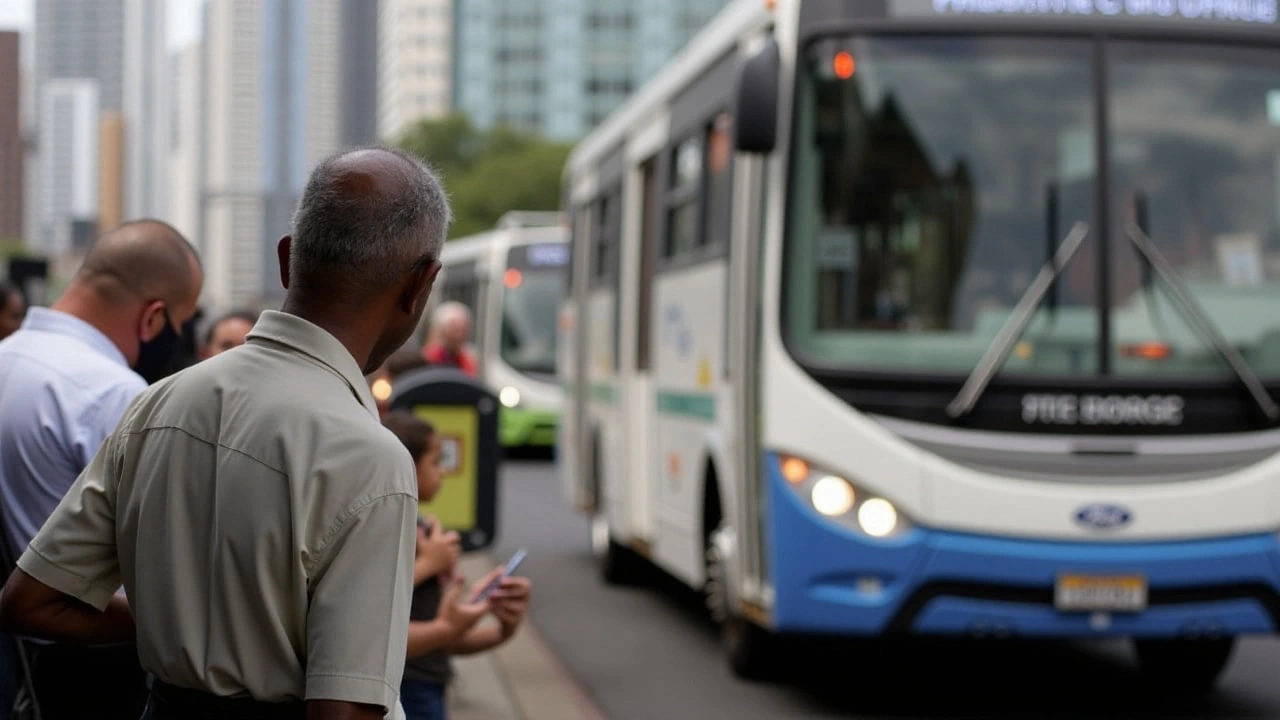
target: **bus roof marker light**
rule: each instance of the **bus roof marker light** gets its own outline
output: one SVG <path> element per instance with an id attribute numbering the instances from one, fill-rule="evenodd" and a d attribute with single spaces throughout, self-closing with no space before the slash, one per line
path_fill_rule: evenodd
<path id="1" fill-rule="evenodd" d="M 827 475 L 817 480 L 814 484 L 811 491 L 811 500 L 814 507 L 819 513 L 829 517 L 838 517 L 845 514 L 854 506 L 855 496 L 852 486 L 846 481 L 838 477 Z"/>
<path id="2" fill-rule="evenodd" d="M 789 483 L 796 484 L 803 482 L 810 474 L 810 467 L 806 461 L 793 457 L 783 457 L 781 464 L 781 471 L 783 476 Z"/>
<path id="3" fill-rule="evenodd" d="M 504 284 L 506 288 L 511 289 L 517 288 L 522 284 L 523 278 L 521 271 L 515 268 L 509 268 L 504 275 Z"/>
<path id="4" fill-rule="evenodd" d="M 836 77 L 842 80 L 847 80 L 853 77 L 856 68 L 856 64 L 852 54 L 847 51 L 840 51 L 834 55 L 832 62 L 832 69 Z"/>

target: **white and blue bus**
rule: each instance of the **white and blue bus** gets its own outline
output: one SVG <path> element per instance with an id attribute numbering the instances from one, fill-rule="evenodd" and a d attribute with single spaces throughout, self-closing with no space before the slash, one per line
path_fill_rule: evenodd
<path id="1" fill-rule="evenodd" d="M 1163 680 L 1208 687 L 1224 669 L 1238 635 L 1275 633 L 1280 625 L 1280 251 L 1280 28 L 1275 0 L 741 0 L 728 6 L 684 52 L 574 149 L 565 171 L 565 210 L 572 215 L 572 287 L 562 309 L 559 372 L 567 390 L 558 458 L 567 498 L 592 517 L 593 539 L 606 579 L 623 581 L 643 558 L 706 593 L 734 668 L 745 676 L 764 671 L 770 640 L 783 633 L 871 636 L 897 634 L 1131 638 L 1142 668 Z"/>

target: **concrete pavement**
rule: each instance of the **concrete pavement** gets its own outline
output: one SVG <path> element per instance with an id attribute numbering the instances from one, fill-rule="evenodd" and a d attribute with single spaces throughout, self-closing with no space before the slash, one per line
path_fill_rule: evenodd
<path id="1" fill-rule="evenodd" d="M 513 638 L 495 650 L 474 656 L 455 658 L 455 679 L 448 696 L 451 720 L 600 720 L 604 717 L 551 651 L 530 620 L 525 623 Z M 460 563 L 462 571 L 467 578 L 479 578 L 498 564 L 489 553 L 480 552 L 466 555 Z M 532 603 L 539 602 L 538 588 L 535 584 Z"/>

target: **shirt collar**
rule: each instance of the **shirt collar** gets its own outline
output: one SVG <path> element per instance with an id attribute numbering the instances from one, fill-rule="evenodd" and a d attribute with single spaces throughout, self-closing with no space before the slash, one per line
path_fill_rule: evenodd
<path id="1" fill-rule="evenodd" d="M 291 348 L 316 360 L 334 371 L 346 381 L 355 396 L 375 420 L 379 417 L 377 406 L 372 396 L 368 383 L 348 349 L 326 330 L 296 315 L 272 310 L 264 310 L 246 339 L 250 342 L 259 338 L 276 342 Z"/>
<path id="2" fill-rule="evenodd" d="M 20 329 L 41 332 L 48 332 L 73 337 L 84 342 L 109 359 L 125 367 L 130 366 L 123 352 L 101 330 L 84 320 L 72 314 L 46 307 L 30 307 Z"/>

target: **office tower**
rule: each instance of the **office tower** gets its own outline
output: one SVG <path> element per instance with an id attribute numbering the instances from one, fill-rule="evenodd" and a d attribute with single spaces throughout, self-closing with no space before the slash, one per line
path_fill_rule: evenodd
<path id="1" fill-rule="evenodd" d="M 35 53 L 32 97 L 38 108 L 29 159 L 35 181 L 28 189 L 31 200 L 27 226 L 30 245 L 37 251 L 66 253 L 81 245 L 86 228 L 97 229 L 99 170 L 98 155 L 101 111 L 120 111 L 123 107 L 123 73 L 125 36 L 123 0 L 40 0 L 35 3 Z M 84 103 L 91 95 L 95 103 L 91 108 Z"/>
<path id="2" fill-rule="evenodd" d="M 20 67 L 20 35 L 16 32 L 0 32 L 0 242 L 24 239 L 25 146 L 22 133 L 21 113 L 22 101 L 22 83 Z"/>
<path id="3" fill-rule="evenodd" d="M 100 126 L 100 90 L 97 81 L 84 79 L 57 79 L 45 81 L 39 123 L 43 148 L 40 165 L 38 246 L 50 254 L 64 254 L 85 248 L 97 229 L 98 205 L 98 153 Z"/>
<path id="4" fill-rule="evenodd" d="M 203 197 L 203 247 L 206 265 L 206 298 L 217 309 L 246 304 L 272 304 L 282 297 L 276 255 L 277 240 L 290 231 L 291 218 L 311 170 L 320 160 L 342 147 L 341 80 L 341 28 L 343 0 L 209 0 L 205 11 L 204 98 L 205 146 L 201 166 Z"/>
<path id="5" fill-rule="evenodd" d="M 171 136 L 166 150 L 168 180 L 165 219 L 198 248 L 203 249 L 201 214 L 201 150 L 204 142 L 202 65 L 203 45 L 195 42 L 170 55 Z"/>
<path id="6" fill-rule="evenodd" d="M 341 28 L 342 92 L 341 104 L 342 110 L 341 144 L 345 147 L 369 145 L 377 140 L 378 78 L 378 22 L 380 1 L 375 0 L 343 0 Z"/>
<path id="7" fill-rule="evenodd" d="M 668 61 L 726 4 L 728 0 L 493 0 L 457 3 L 453 15 L 452 104 L 482 128 L 503 125 L 538 132 L 554 139 L 571 140 L 587 133 Z"/>
<path id="8" fill-rule="evenodd" d="M 171 74 L 167 58 L 165 0 L 125 0 L 125 37 L 122 92 L 125 127 L 125 211 L 129 218 L 162 217 L 166 209 L 165 194 L 167 187 L 167 151 L 171 143 L 171 108 L 169 98 Z"/>
<path id="9" fill-rule="evenodd" d="M 377 134 L 382 140 L 393 141 L 413 122 L 420 119 L 439 117 L 449 112 L 451 97 L 451 39 L 453 23 L 451 0 L 382 0 L 379 11 L 378 50 Z"/>

